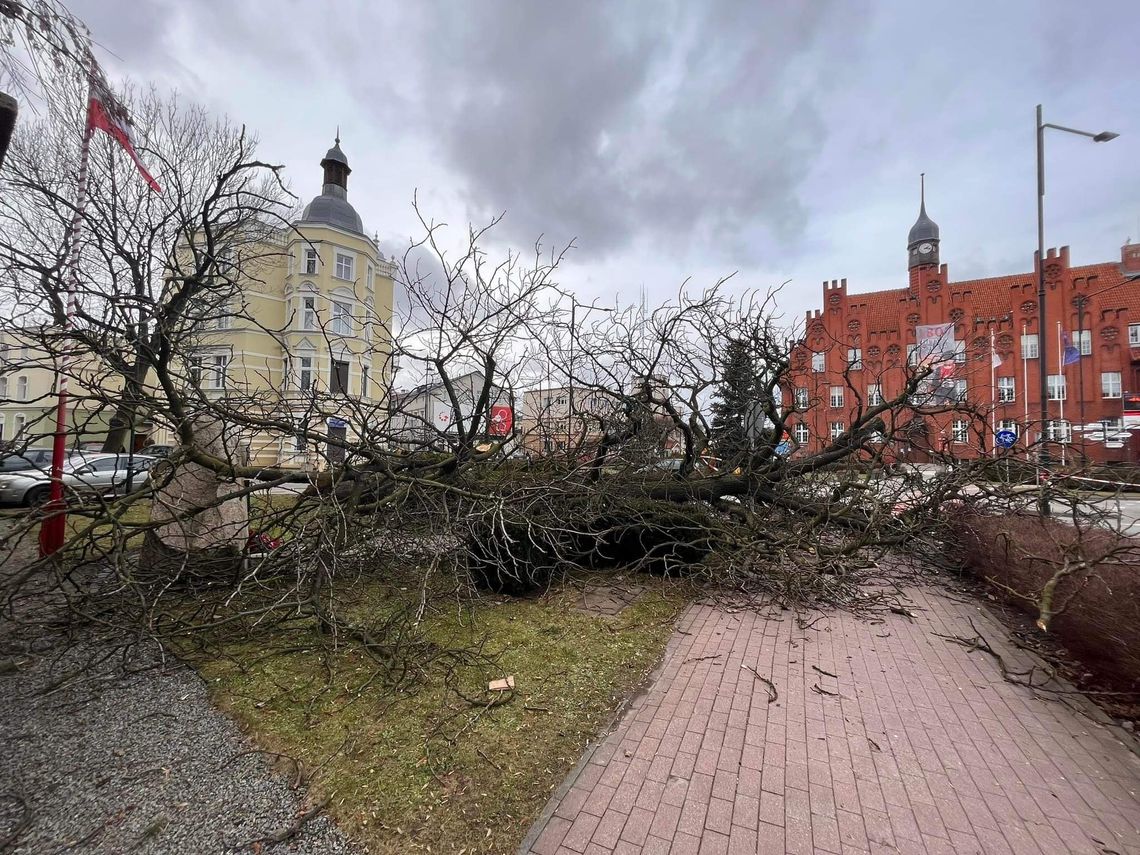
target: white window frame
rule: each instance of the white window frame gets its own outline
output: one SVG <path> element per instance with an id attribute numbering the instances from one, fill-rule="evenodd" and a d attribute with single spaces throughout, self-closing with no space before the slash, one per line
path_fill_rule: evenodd
<path id="1" fill-rule="evenodd" d="M 1049 420 L 1047 424 L 1047 440 L 1062 443 L 1072 443 L 1072 423 L 1066 419 Z"/>
<path id="2" fill-rule="evenodd" d="M 1016 377 L 998 377 L 997 396 L 998 403 L 1012 403 L 1016 401 Z"/>
<path id="3" fill-rule="evenodd" d="M 952 422 L 952 440 L 956 443 L 967 443 L 969 440 L 969 421 L 962 419 L 957 419 Z"/>
<path id="4" fill-rule="evenodd" d="M 1101 372 L 1101 380 L 1102 398 L 1109 399 L 1116 399 L 1122 397 L 1122 372 Z"/>
<path id="5" fill-rule="evenodd" d="M 26 428 L 27 418 L 25 414 L 21 413 L 17 413 L 14 417 L 14 421 L 13 440 L 18 440 L 24 432 Z"/>
<path id="6" fill-rule="evenodd" d="M 225 389 L 228 379 L 228 371 L 230 359 L 228 355 L 224 354 L 211 354 L 209 357 L 209 388 L 215 390 Z"/>
<path id="7" fill-rule="evenodd" d="M 21 375 L 17 377 L 16 386 L 16 394 L 15 399 L 18 401 L 28 401 L 28 391 L 29 383 L 27 375 Z"/>
<path id="8" fill-rule="evenodd" d="M 186 361 L 187 371 L 187 379 L 193 387 L 200 387 L 202 379 L 203 363 L 201 356 L 193 355 L 188 357 Z"/>
<path id="9" fill-rule="evenodd" d="M 355 259 L 351 253 L 342 252 L 338 250 L 335 255 L 335 263 L 334 274 L 335 278 L 347 281 L 354 281 Z"/>
<path id="10" fill-rule="evenodd" d="M 360 394 L 362 398 L 369 398 L 370 396 L 369 390 L 370 376 L 370 366 L 362 363 L 360 370 L 361 380 L 361 392 Z"/>
<path id="11" fill-rule="evenodd" d="M 794 389 L 794 409 L 803 410 L 807 409 L 809 401 L 809 392 L 807 388 L 798 387 Z"/>
<path id="12" fill-rule="evenodd" d="M 907 366 L 917 366 L 917 344 L 907 344 Z"/>
<path id="13" fill-rule="evenodd" d="M 309 330 L 315 330 L 317 327 L 317 299 L 315 295 L 308 294 L 301 297 L 301 321 L 302 329 Z"/>
<path id="14" fill-rule="evenodd" d="M 854 347 L 848 348 L 847 355 L 847 366 L 849 370 L 862 370 L 863 367 L 862 352 L 861 348 Z"/>
<path id="15" fill-rule="evenodd" d="M 955 364 L 965 364 L 967 359 L 966 344 L 965 340 L 958 340 L 956 338 L 953 342 L 953 349 L 954 351 L 953 360 Z"/>
<path id="16" fill-rule="evenodd" d="M 350 303 L 334 300 L 331 304 L 331 332 L 336 335 L 343 335 L 347 336 L 352 334 L 352 308 Z"/>
<path id="17" fill-rule="evenodd" d="M 1129 324 L 1128 329 L 1128 338 L 1130 346 L 1140 346 L 1140 324 Z"/>
<path id="18" fill-rule="evenodd" d="M 297 360 L 298 365 L 297 372 L 297 385 L 298 391 L 305 393 L 310 392 L 313 386 L 314 370 L 314 358 L 311 356 L 299 356 Z"/>
<path id="19" fill-rule="evenodd" d="M 831 409 L 843 409 L 845 398 L 843 386 L 831 386 L 829 392 L 829 404 Z"/>
<path id="20" fill-rule="evenodd" d="M 1050 375 L 1047 375 L 1047 399 L 1051 401 L 1062 401 L 1067 400 L 1067 382 L 1064 374 Z"/>
<path id="21" fill-rule="evenodd" d="M 821 373 L 825 371 L 825 353 L 812 353 L 811 368 L 813 373 Z"/>
<path id="22" fill-rule="evenodd" d="M 806 423 L 800 422 L 793 426 L 792 436 L 795 442 L 799 445 L 803 445 L 807 444 L 810 438 L 810 431 Z"/>
<path id="23" fill-rule="evenodd" d="M 867 388 L 867 402 L 868 406 L 880 406 L 884 401 L 881 384 L 870 384 Z"/>
<path id="24" fill-rule="evenodd" d="M 844 422 L 838 421 L 829 423 L 829 435 L 832 440 L 837 440 L 846 430 Z"/>
<path id="25" fill-rule="evenodd" d="M 1072 339 L 1074 346 L 1078 347 L 1081 356 L 1087 356 L 1092 354 L 1092 329 L 1086 329 L 1084 330 L 1077 330 L 1072 333 Z"/>
<path id="26" fill-rule="evenodd" d="M 320 259 L 319 251 L 311 247 L 305 247 L 303 251 L 303 270 L 305 275 L 315 275 L 319 273 Z"/>
<path id="27" fill-rule="evenodd" d="M 9 391 L 9 382 L 7 376 L 0 377 L 0 399 L 7 399 Z"/>
<path id="28" fill-rule="evenodd" d="M 1008 430 L 1014 432 L 1016 436 L 1020 436 L 1020 427 L 1017 421 L 1013 419 L 1004 419 L 999 421 L 998 426 L 998 430 Z"/>
<path id="29" fill-rule="evenodd" d="M 966 378 L 958 378 L 954 380 L 954 398 L 955 402 L 960 403 L 966 402 L 968 393 L 968 386 Z"/>
<path id="30" fill-rule="evenodd" d="M 1034 359 L 1038 358 L 1039 352 L 1038 334 L 1025 334 L 1021 336 L 1021 355 L 1022 359 Z"/>

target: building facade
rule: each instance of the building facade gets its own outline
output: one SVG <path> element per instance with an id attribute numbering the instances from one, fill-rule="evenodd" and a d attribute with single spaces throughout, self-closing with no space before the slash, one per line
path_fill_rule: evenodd
<path id="1" fill-rule="evenodd" d="M 388 395 L 392 374 L 392 315 L 395 265 L 381 254 L 346 195 L 350 166 L 338 140 L 321 161 L 324 185 L 296 222 L 265 237 L 254 249 L 255 262 L 243 267 L 234 292 L 184 319 L 189 331 L 179 374 L 189 401 L 197 397 L 270 425 L 264 429 L 239 426 L 237 444 L 252 464 L 293 468 L 319 468 L 344 457 L 338 441 L 365 434 L 369 424 L 388 418 Z M 33 344 L 38 336 L 30 329 L 26 340 L 16 332 L 0 335 L 0 443 L 48 446 L 55 429 L 55 362 Z M 123 381 L 94 353 L 72 366 L 69 447 L 97 444 L 105 438 L 116 393 Z M 161 402 L 154 413 L 139 412 L 135 429 L 136 446 L 176 442 L 173 427 L 163 422 Z M 150 394 L 157 394 L 153 373 L 148 380 Z"/>
<path id="2" fill-rule="evenodd" d="M 900 395 L 922 356 L 916 336 L 919 327 L 946 324 L 948 359 L 939 365 L 950 396 L 939 398 L 939 405 L 906 412 L 904 424 L 889 424 L 885 458 L 918 461 L 941 455 L 965 458 L 992 453 L 996 430 L 1017 432 L 1019 444 L 1040 439 L 1040 371 L 1046 371 L 1048 419 L 1043 432 L 1053 458 L 1084 454 L 1096 461 L 1136 460 L 1131 428 L 1140 426 L 1125 419 L 1124 404 L 1130 391 L 1140 391 L 1140 246 L 1125 244 L 1119 260 L 1073 266 L 1068 246 L 1047 251 L 1045 259 L 1046 329 L 1039 322 L 1037 256 L 1027 272 L 973 280 L 952 280 L 948 265 L 940 261 L 940 230 L 927 214 L 923 198 L 918 219 L 908 235 L 908 281 L 906 287 L 869 293 L 849 293 L 846 279 L 823 283 L 823 308 L 807 312 L 804 335 L 792 350 L 791 388 L 784 390 L 790 432 L 799 451 L 816 451 L 842 435 L 867 407 Z"/>

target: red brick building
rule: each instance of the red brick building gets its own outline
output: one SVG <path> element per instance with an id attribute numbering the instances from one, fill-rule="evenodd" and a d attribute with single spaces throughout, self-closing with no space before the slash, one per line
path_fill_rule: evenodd
<path id="1" fill-rule="evenodd" d="M 786 391 L 786 405 L 797 410 L 789 419 L 790 430 L 799 447 L 817 450 L 852 424 L 859 408 L 902 391 L 920 325 L 953 323 L 953 389 L 962 407 L 906 414 L 903 424 L 893 425 L 888 457 L 921 461 L 935 451 L 968 458 L 992 450 L 995 430 L 1008 427 L 1023 437 L 1026 423 L 1035 442 L 1040 430 L 1040 362 L 1044 352 L 1049 380 L 1047 439 L 1058 442 L 1051 455 L 1082 451 L 1095 460 L 1136 460 L 1130 436 L 1140 437 L 1140 415 L 1125 421 L 1123 404 L 1129 392 L 1140 392 L 1140 245 L 1124 245 L 1120 260 L 1072 267 L 1068 247 L 1047 250 L 1045 261 L 1047 330 L 1039 329 L 1037 257 L 1027 272 L 983 279 L 952 281 L 948 265 L 939 263 L 939 227 L 926 215 L 924 199 L 908 240 L 909 281 L 906 287 L 869 293 L 848 293 L 847 280 L 823 282 L 823 308 L 807 314 L 804 336 L 792 351 L 792 388 Z M 1060 366 L 1057 321 L 1070 338 L 1069 364 Z M 993 368 L 995 351 L 1002 362 Z"/>

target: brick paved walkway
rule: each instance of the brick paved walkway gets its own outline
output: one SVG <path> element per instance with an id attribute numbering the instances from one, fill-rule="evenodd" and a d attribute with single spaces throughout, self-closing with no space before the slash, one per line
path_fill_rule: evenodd
<path id="1" fill-rule="evenodd" d="M 567 791 L 553 801 L 522 851 L 540 854 L 866 852 L 943 853 L 1140 853 L 1140 759 L 1117 738 L 1119 732 L 1095 722 L 1083 701 L 1074 709 L 1003 681 L 991 656 L 948 642 L 932 633 L 973 637 L 970 619 L 1012 668 L 1025 666 L 1026 655 L 1003 643 L 1003 628 L 975 606 L 927 590 L 911 592 L 918 620 L 889 613 L 877 624 L 833 612 L 804 628 L 791 611 L 769 620 L 752 613 L 698 605 L 689 610 L 668 649 L 658 678 L 580 769 Z M 769 705 L 767 688 L 744 665 L 773 680 L 780 698 Z"/>

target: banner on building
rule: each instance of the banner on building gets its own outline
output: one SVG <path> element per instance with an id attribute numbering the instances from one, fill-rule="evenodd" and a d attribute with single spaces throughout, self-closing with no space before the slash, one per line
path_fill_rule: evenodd
<path id="1" fill-rule="evenodd" d="M 916 342 L 915 365 L 921 369 L 929 369 L 930 373 L 921 380 L 916 391 L 917 402 L 924 406 L 943 406 L 956 402 L 955 363 L 956 346 L 953 323 L 916 326 Z"/>
<path id="2" fill-rule="evenodd" d="M 492 436 L 505 436 L 509 435 L 513 426 L 513 414 L 512 410 L 509 406 L 499 405 L 491 406 L 488 434 Z"/>

